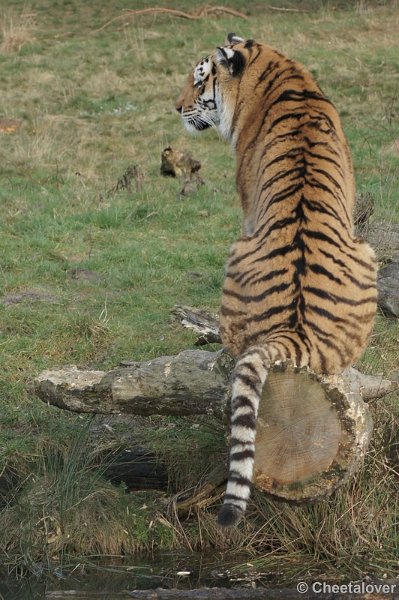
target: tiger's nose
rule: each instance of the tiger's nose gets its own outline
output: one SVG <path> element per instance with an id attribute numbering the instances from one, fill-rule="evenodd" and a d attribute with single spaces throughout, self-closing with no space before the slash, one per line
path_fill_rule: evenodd
<path id="1" fill-rule="evenodd" d="M 178 113 L 181 114 L 183 109 L 183 108 L 182 104 L 178 101 L 177 100 L 175 107 Z"/>

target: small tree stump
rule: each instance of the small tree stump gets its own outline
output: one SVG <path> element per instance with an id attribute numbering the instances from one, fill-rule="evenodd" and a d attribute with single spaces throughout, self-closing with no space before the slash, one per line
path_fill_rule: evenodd
<path id="1" fill-rule="evenodd" d="M 255 485 L 262 490 L 287 500 L 302 501 L 312 501 L 328 495 L 350 478 L 362 463 L 372 433 L 372 420 L 367 406 L 363 401 L 358 390 L 343 377 L 320 377 L 305 369 L 297 369 L 289 365 L 275 366 L 265 384 L 258 414 L 255 459 Z"/>

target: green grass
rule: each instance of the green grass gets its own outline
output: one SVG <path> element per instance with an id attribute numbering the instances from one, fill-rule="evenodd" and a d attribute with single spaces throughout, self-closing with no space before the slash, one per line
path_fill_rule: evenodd
<path id="1" fill-rule="evenodd" d="M 248 21 L 222 15 L 197 21 L 177 20 L 167 15 L 121 19 L 98 31 L 126 8 L 148 7 L 149 2 L 120 0 L 95 5 L 87 0 L 41 0 L 28 12 L 25 1 L 9 0 L 6 18 L 0 24 L 0 45 L 7 40 L 9 51 L 0 51 L 0 117 L 21 119 L 21 127 L 12 134 L 1 133 L 0 158 L 0 257 L 1 297 L 34 292 L 16 304 L 0 304 L 0 469 L 16 470 L 23 482 L 0 517 L 6 535 L 0 542 L 0 564 L 30 567 L 47 555 L 50 562 L 66 554 L 119 552 L 126 544 L 124 529 L 129 532 L 128 551 L 163 546 L 189 545 L 239 549 L 265 557 L 262 569 L 276 556 L 322 572 L 385 573 L 398 550 L 393 541 L 396 507 L 390 500 L 394 484 L 385 457 L 373 460 L 382 433 L 376 434 L 366 473 L 326 505 L 293 509 L 258 499 L 246 526 L 228 538 L 214 529 L 212 509 L 201 512 L 202 528 L 191 520 L 184 526 L 174 521 L 156 520 L 163 509 L 154 494 L 155 508 L 140 512 L 142 497 L 111 488 L 73 450 L 87 419 L 63 413 L 42 403 L 31 393 L 30 382 L 41 370 L 72 363 L 107 370 L 124 359 L 144 360 L 193 346 L 194 336 L 170 324 L 169 310 L 176 302 L 218 311 L 227 250 L 240 231 L 240 210 L 235 188 L 234 161 L 229 148 L 212 132 L 190 139 L 183 130 L 173 105 L 190 67 L 224 39 L 228 30 L 264 41 L 306 64 L 340 111 L 354 157 L 358 190 L 372 192 L 376 199 L 376 220 L 398 223 L 399 124 L 399 8 L 397 2 L 302 2 L 303 12 L 282 12 L 267 8 L 269 3 L 230 1 L 228 5 L 248 13 Z M 163 422 L 160 432 L 147 438 L 157 452 L 166 444 L 178 487 L 193 485 L 191 465 L 184 462 L 189 446 L 201 476 L 221 453 L 221 431 L 208 422 L 190 430 L 190 422 L 175 423 L 174 436 L 170 436 L 170 422 Z M 186 199 L 179 198 L 180 182 L 159 176 L 161 150 L 168 145 L 190 153 L 201 162 L 205 185 Z M 364 370 L 387 373 L 398 368 L 398 322 L 379 316 L 370 346 L 361 362 Z M 143 190 L 114 190 L 118 180 L 130 164 L 138 164 L 144 172 Z M 40 518 L 49 514 L 64 530 L 49 556 Z M 373 505 L 382 516 L 380 538 L 359 525 Z M 378 567 L 370 567 L 354 549 L 365 537 Z M 70 493 L 70 478 L 77 481 L 73 520 L 61 504 Z M 341 514 L 347 533 L 334 540 L 334 521 Z M 381 401 L 382 410 L 397 414 L 397 400 Z M 91 512 L 97 516 L 89 533 L 79 533 Z M 180 0 L 172 6 L 188 11 L 201 4 Z M 380 433 L 392 426 L 376 412 Z M 346 567 L 333 565 L 338 555 L 346 557 Z M 92 277 L 73 277 L 75 270 L 87 270 Z M 378 464 L 382 470 L 382 483 L 377 495 Z M 284 8 L 287 4 L 275 0 L 271 5 Z M 215 454 L 205 450 L 215 444 Z M 69 452 L 74 460 L 64 461 Z"/>

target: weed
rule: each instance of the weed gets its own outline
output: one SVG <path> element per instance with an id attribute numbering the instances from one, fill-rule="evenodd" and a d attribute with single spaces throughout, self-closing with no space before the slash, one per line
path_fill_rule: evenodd
<path id="1" fill-rule="evenodd" d="M 35 21 L 35 13 L 28 12 L 24 12 L 18 16 L 10 12 L 4 12 L 0 21 L 0 53 L 6 53 L 19 52 L 21 48 L 33 41 L 33 34 L 36 28 Z"/>

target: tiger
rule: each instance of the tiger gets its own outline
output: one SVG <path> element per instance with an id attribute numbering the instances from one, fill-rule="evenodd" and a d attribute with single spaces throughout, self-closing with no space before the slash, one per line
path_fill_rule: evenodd
<path id="1" fill-rule="evenodd" d="M 246 512 L 253 475 L 257 413 L 262 390 L 271 366 L 280 361 L 289 361 L 298 367 L 308 367 L 318 374 L 336 374 L 352 364 L 364 350 L 373 327 L 376 310 L 376 260 L 372 247 L 354 235 L 352 214 L 355 197 L 354 175 L 351 156 L 337 111 L 310 74 L 302 65 L 269 46 L 231 33 L 224 44 L 203 59 L 190 71 L 187 82 L 176 102 L 176 108 L 188 132 L 201 132 L 212 127 L 230 142 L 236 157 L 236 186 L 241 201 L 243 216 L 242 236 L 233 244 L 228 258 L 220 311 L 220 333 L 223 346 L 236 360 L 232 379 L 230 452 L 227 486 L 217 523 L 225 527 L 235 526 Z"/>

